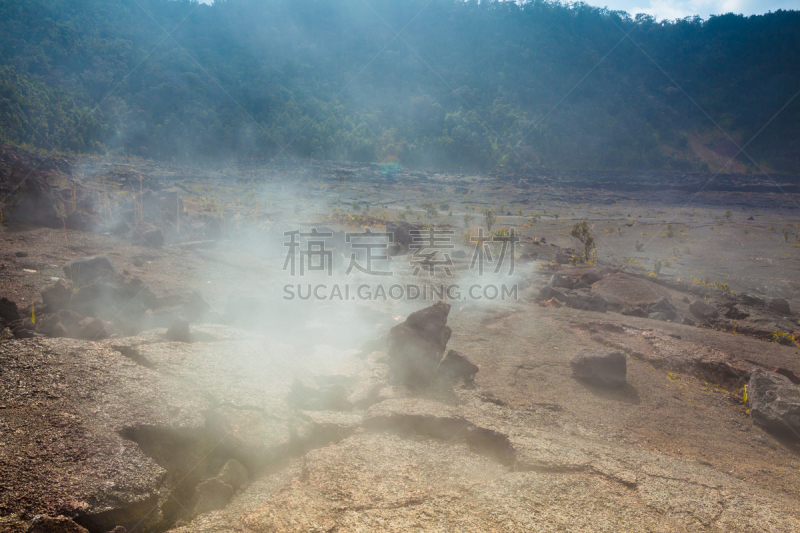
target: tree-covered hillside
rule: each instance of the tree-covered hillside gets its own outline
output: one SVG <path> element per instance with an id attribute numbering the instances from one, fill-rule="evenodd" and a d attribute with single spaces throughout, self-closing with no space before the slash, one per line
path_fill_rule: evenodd
<path id="1" fill-rule="evenodd" d="M 568 168 L 644 169 L 716 169 L 746 143 L 745 152 L 765 169 L 796 172 L 800 161 L 800 97 L 791 100 L 800 89 L 800 12 L 792 11 L 749 17 L 733 15 L 662 23 L 577 4 L 570 6 L 538 0 L 517 2 L 461 0 L 223 0 L 208 6 L 187 0 L 4 0 L 0 5 L 0 140 L 52 149 L 79 151 L 113 151 L 156 158 L 246 157 L 305 157 L 371 161 L 394 155 L 407 165 L 444 165 L 493 169 L 495 165 Z M 741 153 L 733 166 L 759 168 Z"/>

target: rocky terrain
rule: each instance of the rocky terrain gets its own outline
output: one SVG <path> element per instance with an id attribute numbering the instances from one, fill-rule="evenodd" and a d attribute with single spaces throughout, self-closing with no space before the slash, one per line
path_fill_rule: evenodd
<path id="1" fill-rule="evenodd" d="M 667 186 L 620 191 L 601 175 L 590 190 L 576 176 L 479 176 L 320 164 L 299 168 L 244 166 L 206 170 L 162 167 L 147 162 L 47 159 L 4 148 L 0 171 L 4 205 L 0 257 L 0 532 L 433 531 L 800 531 L 800 374 L 795 193 L 752 190 L 681 191 L 665 176 L 640 181 Z M 456 298 L 287 298 L 286 285 L 364 283 L 375 295 L 376 275 L 345 269 L 364 258 L 346 232 L 390 233 L 393 242 L 374 267 L 392 272 L 391 284 L 459 283 L 464 291 Z M 288 275 L 287 233 L 324 231 L 335 274 Z M 514 271 L 475 275 L 475 238 L 486 225 L 517 231 Z M 445 262 L 414 252 L 414 231 L 453 231 Z M 516 286 L 515 298 L 474 298 L 465 288 L 476 282 Z M 598 250 L 588 257 L 570 229 L 587 219 Z M 658 201 L 649 193 L 671 190 Z"/>

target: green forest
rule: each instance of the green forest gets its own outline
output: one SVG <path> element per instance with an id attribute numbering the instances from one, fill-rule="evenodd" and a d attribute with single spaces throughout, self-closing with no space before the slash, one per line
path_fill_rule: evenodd
<path id="1" fill-rule="evenodd" d="M 0 5 L 0 141 L 21 146 L 77 153 L 107 153 L 168 160 L 307 158 L 375 162 L 394 155 L 403 165 L 480 169 L 509 168 L 624 169 L 707 171 L 733 156 L 742 168 L 796 173 L 800 159 L 800 97 L 792 99 L 800 89 L 800 11 L 781 11 L 761 16 L 726 15 L 664 22 L 588 6 L 545 1 L 407 0 L 217 0 L 212 6 L 189 0 L 4 0 Z M 737 157 L 736 144 L 746 147 Z"/>

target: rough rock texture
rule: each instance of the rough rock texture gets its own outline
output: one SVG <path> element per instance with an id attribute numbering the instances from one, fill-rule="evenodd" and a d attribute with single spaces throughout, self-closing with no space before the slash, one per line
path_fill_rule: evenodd
<path id="1" fill-rule="evenodd" d="M 62 516 L 53 517 L 45 515 L 38 515 L 32 520 L 30 528 L 27 533 L 89 533 L 87 529 L 77 524 L 72 520 L 66 517 Z"/>
<path id="2" fill-rule="evenodd" d="M 791 311 L 789 303 L 785 299 L 779 298 L 781 299 L 772 299 L 767 302 L 767 307 L 772 310 L 785 315 L 790 315 Z"/>
<path id="3" fill-rule="evenodd" d="M 387 339 L 389 365 L 393 378 L 409 386 L 425 386 L 431 381 L 453 331 L 446 324 L 451 305 L 443 302 L 437 302 L 433 306 L 414 312 L 402 323 L 391 329 Z"/>
<path id="4" fill-rule="evenodd" d="M 467 382 L 473 381 L 475 376 L 479 370 L 479 367 L 471 362 L 466 356 L 454 350 L 449 350 L 439 363 L 436 373 L 441 376 L 452 379 L 462 379 Z"/>
<path id="5" fill-rule="evenodd" d="M 49 313 L 54 313 L 59 311 L 68 307 L 73 293 L 73 285 L 65 280 L 59 280 L 51 286 L 41 292 L 42 299 Z"/>
<path id="6" fill-rule="evenodd" d="M 626 358 L 624 353 L 614 350 L 591 349 L 579 352 L 570 361 L 571 368 L 576 377 L 600 385 L 610 387 L 620 387 L 626 383 Z"/>
<path id="7" fill-rule="evenodd" d="M 199 517 L 190 524 L 172 530 L 176 533 L 209 533 L 243 527 L 247 531 L 307 531 L 311 530 L 384 531 L 604 531 L 765 531 L 788 532 L 800 524 L 781 497 L 756 490 L 740 480 L 695 462 L 675 459 L 635 447 L 571 422 L 569 432 L 562 428 L 567 418 L 553 413 L 546 425 L 532 412 L 525 414 L 466 395 L 455 406 L 424 398 L 388 400 L 370 408 L 364 422 L 365 429 L 331 446 L 308 451 L 300 464 L 288 460 L 236 496 L 226 509 Z"/>
<path id="8" fill-rule="evenodd" d="M 690 304 L 689 309 L 692 314 L 697 318 L 701 320 L 706 320 L 715 318 L 719 315 L 718 311 L 703 301 L 703 300 L 698 299 Z"/>
<path id="9" fill-rule="evenodd" d="M 104 272 L 115 272 L 114 266 L 110 259 L 107 255 L 98 255 L 96 256 L 87 257 L 72 261 L 64 266 L 63 270 L 67 278 L 71 279 L 76 285 L 81 286 L 91 282 Z"/>
<path id="10" fill-rule="evenodd" d="M 4 297 L 0 299 L 0 322 L 9 323 L 20 319 L 19 312 L 16 303 Z"/>
<path id="11" fill-rule="evenodd" d="M 756 424 L 772 432 L 790 437 L 800 441 L 800 386 L 793 383 L 786 377 L 772 372 L 756 369 L 752 373 L 748 386 L 748 397 L 751 417 Z"/>
<path id="12" fill-rule="evenodd" d="M 7 488 L 0 492 L 0 507 L 29 515 L 44 513 L 72 517 L 89 529 L 106 531 L 141 517 L 156 507 L 145 522 L 157 522 L 161 514 L 157 507 L 167 471 L 142 451 L 137 443 L 122 436 L 142 428 L 162 428 L 166 431 L 188 434 L 202 430 L 205 424 L 201 413 L 209 407 L 207 400 L 177 379 L 158 374 L 131 361 L 120 353 L 97 344 L 63 339 L 38 339 L 23 341 L 7 341 L 0 345 L 0 365 L 3 369 L 4 385 L 0 390 L 0 418 L 4 428 L 0 453 L 0 476 Z"/>
<path id="13" fill-rule="evenodd" d="M 200 514 L 221 509 L 227 505 L 233 495 L 234 491 L 232 486 L 217 478 L 212 478 L 201 483 L 196 487 L 197 499 L 197 503 L 194 512 L 196 514 Z"/>

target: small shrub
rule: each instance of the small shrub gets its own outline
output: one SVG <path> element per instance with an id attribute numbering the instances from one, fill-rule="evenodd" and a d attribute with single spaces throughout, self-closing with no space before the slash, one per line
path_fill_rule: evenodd
<path id="1" fill-rule="evenodd" d="M 635 248 L 637 252 L 641 252 L 643 250 L 644 244 L 643 242 L 637 240 L 635 246 Z"/>

